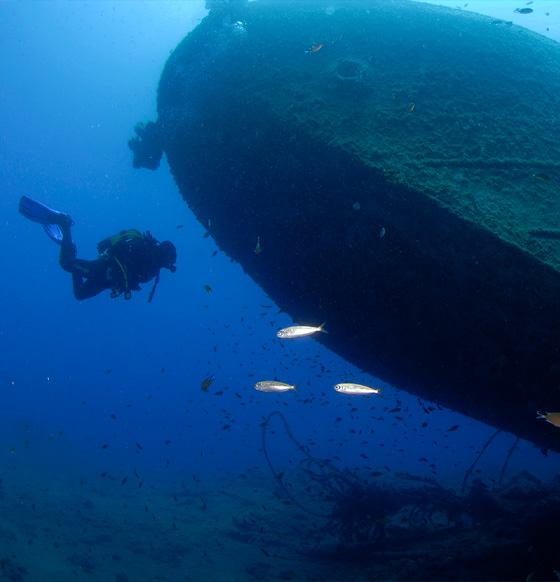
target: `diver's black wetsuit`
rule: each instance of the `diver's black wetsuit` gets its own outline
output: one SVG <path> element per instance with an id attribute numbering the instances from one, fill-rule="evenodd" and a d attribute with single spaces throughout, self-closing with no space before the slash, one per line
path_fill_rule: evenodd
<path id="1" fill-rule="evenodd" d="M 156 251 L 158 244 L 154 238 L 145 236 L 130 240 L 122 241 L 118 254 L 102 254 L 95 260 L 76 259 L 76 247 L 71 238 L 70 225 L 65 225 L 61 228 L 63 235 L 59 261 L 62 268 L 72 274 L 73 289 L 76 299 L 81 300 L 95 296 L 104 290 L 111 289 L 113 298 L 125 292 L 125 299 L 130 298 L 130 290 L 140 290 L 139 283 L 145 283 L 158 276 L 159 270 L 162 266 L 157 260 Z"/>
<path id="2" fill-rule="evenodd" d="M 92 297 L 104 290 L 113 288 L 116 284 L 108 277 L 111 275 L 109 261 L 108 257 L 101 257 L 95 260 L 86 260 L 76 258 L 76 249 L 75 244 L 70 241 L 70 244 L 66 243 L 67 238 L 65 235 L 61 248 L 59 261 L 62 268 L 66 271 L 72 273 L 73 290 L 76 299 L 81 300 Z"/>

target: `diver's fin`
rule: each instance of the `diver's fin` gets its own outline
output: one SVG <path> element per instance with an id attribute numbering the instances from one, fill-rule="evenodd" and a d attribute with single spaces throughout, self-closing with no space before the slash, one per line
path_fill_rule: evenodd
<path id="1" fill-rule="evenodd" d="M 56 224 L 47 224 L 43 223 L 42 225 L 47 235 L 57 244 L 62 245 L 63 235 L 60 227 Z"/>
<path id="2" fill-rule="evenodd" d="M 43 224 L 48 235 L 56 241 L 58 234 L 52 226 L 72 226 L 74 223 L 67 214 L 51 209 L 45 205 L 27 196 L 22 196 L 19 205 L 19 212 L 29 220 Z M 49 226 L 52 228 L 45 228 Z"/>

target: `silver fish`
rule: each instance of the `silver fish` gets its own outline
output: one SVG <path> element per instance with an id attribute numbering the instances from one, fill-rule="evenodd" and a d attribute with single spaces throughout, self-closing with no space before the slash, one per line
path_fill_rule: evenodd
<path id="1" fill-rule="evenodd" d="M 285 328 L 279 330 L 276 334 L 278 338 L 285 339 L 291 339 L 295 338 L 308 336 L 318 332 L 328 333 L 324 328 L 326 321 L 319 326 L 302 326 L 298 325 Z"/>
<path id="2" fill-rule="evenodd" d="M 257 390 L 264 392 L 280 393 L 292 390 L 296 391 L 296 385 L 292 385 L 284 383 L 277 381 L 260 381 L 255 384 L 254 387 Z"/>
<path id="3" fill-rule="evenodd" d="M 334 388 L 338 392 L 349 395 L 360 395 L 379 394 L 381 389 L 372 388 L 364 385 L 353 383 L 340 383 L 334 386 Z"/>

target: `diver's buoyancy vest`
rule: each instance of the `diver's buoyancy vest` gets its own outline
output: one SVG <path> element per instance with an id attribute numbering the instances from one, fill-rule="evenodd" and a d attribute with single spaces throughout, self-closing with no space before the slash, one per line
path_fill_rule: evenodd
<path id="1" fill-rule="evenodd" d="M 131 240 L 135 238 L 141 238 L 145 236 L 139 231 L 135 229 L 121 230 L 118 234 L 105 238 L 97 244 L 98 253 L 101 255 L 105 253 L 112 255 L 114 252 L 114 248 L 119 242 Z M 151 238 L 151 236 L 148 231 L 147 235 Z"/>
<path id="2" fill-rule="evenodd" d="M 97 244 L 98 253 L 114 260 L 122 273 L 124 283 L 112 291 L 111 297 L 116 297 L 123 293 L 125 300 L 131 299 L 131 290 L 140 290 L 138 282 L 147 282 L 155 276 L 156 280 L 149 301 L 153 295 L 159 274 L 159 269 L 153 272 L 153 256 L 159 242 L 147 231 L 143 234 L 135 229 L 122 230 L 117 234 L 104 239 Z M 145 259 L 141 263 L 144 268 L 139 268 L 141 264 L 130 263 L 130 254 L 134 247 L 148 250 Z"/>

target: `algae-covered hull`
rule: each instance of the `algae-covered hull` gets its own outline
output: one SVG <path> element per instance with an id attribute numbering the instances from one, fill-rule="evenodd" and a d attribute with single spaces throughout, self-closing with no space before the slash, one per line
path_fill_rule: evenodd
<path id="1" fill-rule="evenodd" d="M 560 450 L 560 430 L 536 419 L 536 409 L 560 409 L 559 209 L 560 157 L 556 142 L 560 118 L 556 119 L 560 89 L 560 50 L 557 44 L 514 25 L 470 13 L 402 1 L 220 2 L 170 56 L 160 79 L 157 124 L 139 130 L 144 139 L 132 143 L 136 165 L 155 166 L 162 148 L 183 198 L 216 241 L 296 322 L 327 324 L 330 333 L 320 340 L 354 364 L 423 398 L 429 398 L 548 448 Z"/>

